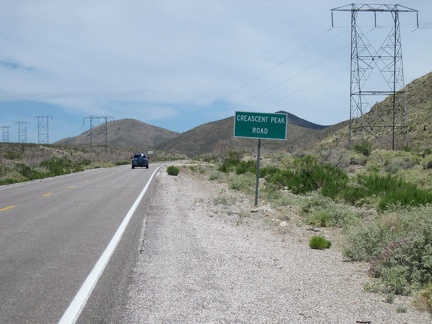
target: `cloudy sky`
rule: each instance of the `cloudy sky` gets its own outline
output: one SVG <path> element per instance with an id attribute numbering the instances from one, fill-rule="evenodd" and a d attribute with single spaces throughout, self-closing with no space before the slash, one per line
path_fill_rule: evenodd
<path id="1" fill-rule="evenodd" d="M 107 116 L 114 119 L 132 118 L 177 132 L 184 132 L 202 124 L 233 116 L 235 111 L 273 112 L 284 110 L 315 123 L 329 125 L 349 119 L 350 63 L 350 12 L 335 12 L 332 28 L 331 9 L 349 5 L 349 1 L 321 0 L 298 1 L 290 0 L 50 0 L 0 0 L 0 126 L 9 126 L 9 142 L 19 142 L 18 122 L 26 126 L 27 142 L 38 142 L 38 117 L 48 117 L 50 143 L 66 137 L 76 136 L 89 128 L 89 116 Z M 420 27 L 416 29 L 416 15 L 411 13 L 400 13 L 405 84 L 432 71 L 432 0 L 403 0 L 398 4 L 418 10 Z M 373 16 L 365 16 L 365 34 L 373 39 L 372 32 Z M 385 28 L 386 17 L 378 15 L 379 30 Z M 387 3 L 373 0 L 363 3 L 374 4 Z"/>

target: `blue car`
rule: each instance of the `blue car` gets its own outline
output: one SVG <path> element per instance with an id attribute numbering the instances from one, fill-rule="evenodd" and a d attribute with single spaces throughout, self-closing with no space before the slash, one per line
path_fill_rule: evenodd
<path id="1" fill-rule="evenodd" d="M 133 170 L 136 167 L 145 167 L 147 170 L 149 167 L 149 161 L 145 153 L 136 153 L 132 158 L 131 166 Z"/>

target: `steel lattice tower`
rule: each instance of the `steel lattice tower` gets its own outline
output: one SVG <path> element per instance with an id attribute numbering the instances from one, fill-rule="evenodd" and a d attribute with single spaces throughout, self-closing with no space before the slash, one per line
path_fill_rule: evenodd
<path id="1" fill-rule="evenodd" d="M 331 9 L 333 26 L 333 11 L 351 11 L 351 64 L 350 87 L 350 127 L 349 138 L 351 146 L 354 140 L 373 140 L 382 147 L 389 147 L 389 140 L 393 150 L 409 144 L 408 128 L 408 113 L 406 101 L 403 67 L 402 47 L 399 14 L 403 12 L 416 13 L 417 19 L 416 25 L 418 29 L 418 11 L 413 9 L 398 5 L 377 4 L 373 5 L 365 4 L 352 4 L 347 6 Z M 369 24 L 372 28 L 367 32 L 362 31 L 366 24 L 359 23 L 359 13 L 373 13 L 373 23 Z M 383 108 L 369 110 L 373 101 L 380 102 L 383 97 L 387 99 L 382 102 Z M 377 13 L 388 14 L 382 18 L 388 24 L 377 24 Z"/>
<path id="2" fill-rule="evenodd" d="M 49 144 L 49 119 L 54 119 L 50 116 L 38 116 L 33 118 L 38 120 L 38 143 L 41 144 Z"/>
<path id="3" fill-rule="evenodd" d="M 92 130 L 94 126 L 93 125 L 93 120 L 97 120 L 104 119 L 105 121 L 105 143 L 106 153 L 108 149 L 108 119 L 112 119 L 115 117 L 104 115 L 89 115 L 91 116 L 84 117 L 83 120 L 83 124 L 85 123 L 85 119 L 89 119 L 90 120 L 89 137 L 89 145 L 91 149 L 93 137 L 93 132 Z"/>
<path id="4" fill-rule="evenodd" d="M 21 143 L 27 143 L 27 124 L 30 124 L 27 122 L 17 122 L 16 124 L 18 127 L 18 142 Z"/>
<path id="5" fill-rule="evenodd" d="M 12 127 L 8 126 L 2 126 L 2 140 L 4 143 L 9 142 L 9 129 Z"/>

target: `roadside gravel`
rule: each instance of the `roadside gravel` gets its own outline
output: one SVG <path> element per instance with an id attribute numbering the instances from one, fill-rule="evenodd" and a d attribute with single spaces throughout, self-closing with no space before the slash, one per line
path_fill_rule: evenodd
<path id="1" fill-rule="evenodd" d="M 385 296 L 364 291 L 363 286 L 368 281 L 366 264 L 344 262 L 338 246 L 322 251 L 310 249 L 307 243 L 313 233 L 289 220 L 282 224 L 266 221 L 271 218 L 271 210 L 263 206 L 255 210 L 250 200 L 228 189 L 226 184 L 206 180 L 205 176 L 182 167 L 178 177 L 168 176 L 164 168 L 157 179 L 157 193 L 151 204 L 143 229 L 141 248 L 130 287 L 128 305 L 123 317 L 124 323 L 356 323 L 360 321 L 374 323 L 432 323 L 429 314 L 418 312 L 410 306 L 411 298 L 397 296 L 392 304 L 385 302 Z"/>

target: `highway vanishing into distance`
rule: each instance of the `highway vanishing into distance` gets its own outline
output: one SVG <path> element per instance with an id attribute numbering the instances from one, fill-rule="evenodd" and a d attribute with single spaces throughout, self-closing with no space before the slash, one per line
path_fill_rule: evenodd
<path id="1" fill-rule="evenodd" d="M 0 323 L 74 323 L 117 322 L 115 318 L 126 299 L 129 272 L 139 251 L 139 238 L 148 204 L 154 192 L 153 187 L 160 165 L 151 164 L 149 169 L 132 169 L 128 166 L 94 170 L 0 188 Z"/>

